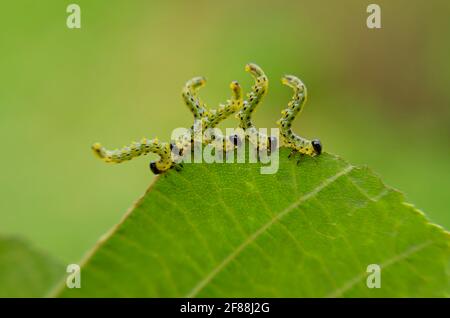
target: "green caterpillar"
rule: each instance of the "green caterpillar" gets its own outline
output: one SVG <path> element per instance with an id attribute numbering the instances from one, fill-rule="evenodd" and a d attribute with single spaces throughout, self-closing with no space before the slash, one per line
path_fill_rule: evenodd
<path id="1" fill-rule="evenodd" d="M 160 142 L 157 138 L 151 139 L 144 138 L 139 142 L 132 142 L 130 146 L 125 146 L 121 149 L 109 150 L 105 149 L 100 143 L 93 143 L 92 149 L 97 156 L 108 163 L 120 163 L 148 153 L 153 153 L 157 154 L 161 157 L 158 161 L 150 163 L 150 168 L 153 173 L 158 174 L 163 172 L 173 167 L 174 166 L 174 162 L 171 157 L 171 151 L 170 144 L 165 142 Z"/>
<path id="2" fill-rule="evenodd" d="M 268 149 L 273 150 L 277 143 L 276 139 L 260 133 L 252 121 L 251 116 L 267 92 L 268 88 L 268 80 L 262 69 L 255 64 L 249 62 L 244 69 L 253 76 L 255 83 L 244 102 L 243 98 L 242 89 L 238 82 L 234 81 L 230 84 L 232 96 L 225 104 L 220 104 L 217 109 L 210 109 L 198 98 L 198 90 L 206 84 L 206 79 L 202 77 L 195 77 L 187 81 L 182 91 L 182 97 L 187 107 L 194 117 L 194 123 L 186 134 L 181 135 L 174 141 L 170 143 L 160 141 L 156 138 L 152 139 L 142 138 L 140 142 L 134 142 L 120 149 L 108 150 L 99 143 L 94 143 L 91 148 L 97 156 L 108 163 L 120 163 L 148 153 L 154 153 L 160 156 L 159 160 L 150 163 L 150 169 L 156 175 L 178 166 L 179 159 L 183 157 L 197 138 L 201 138 L 203 144 L 216 143 L 215 147 L 221 147 L 226 151 L 232 150 L 238 145 L 240 141 L 238 136 L 209 135 L 204 138 L 203 133 L 216 127 L 222 121 L 238 111 L 239 128 L 243 129 L 249 140 L 260 149 Z M 279 125 L 283 142 L 295 152 L 312 156 L 319 155 L 322 150 L 321 142 L 316 139 L 310 141 L 299 136 L 292 132 L 291 127 L 292 122 L 301 111 L 306 100 L 306 87 L 296 76 L 288 75 L 282 78 L 282 83 L 293 88 L 294 94 L 286 109 L 282 111 L 282 118 L 276 123 Z M 228 138 L 232 143 L 225 142 Z"/>
<path id="3" fill-rule="evenodd" d="M 257 146 L 257 149 L 264 149 L 271 148 L 271 145 L 275 144 L 273 138 L 270 138 L 263 134 L 261 134 L 253 123 L 251 117 L 256 108 L 261 102 L 268 90 L 268 79 L 263 70 L 258 65 L 250 63 L 245 66 L 245 70 L 251 74 L 254 79 L 255 83 L 252 87 L 251 92 L 247 94 L 247 98 L 244 102 L 242 108 L 236 116 L 240 121 L 239 125 L 245 132 L 251 143 Z"/>
<path id="4" fill-rule="evenodd" d="M 300 79 L 292 75 L 287 75 L 282 78 L 282 83 L 292 88 L 294 92 L 290 102 L 288 103 L 288 107 L 282 111 L 282 117 L 277 123 L 283 140 L 288 147 L 292 148 L 294 153 L 297 152 L 311 156 L 320 155 L 322 151 L 322 146 L 320 140 L 316 139 L 311 141 L 297 135 L 291 130 L 292 123 L 295 118 L 302 110 L 307 99 L 307 89 Z"/>

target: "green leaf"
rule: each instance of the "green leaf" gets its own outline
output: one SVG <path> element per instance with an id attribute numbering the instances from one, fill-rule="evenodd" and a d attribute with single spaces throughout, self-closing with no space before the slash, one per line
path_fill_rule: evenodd
<path id="1" fill-rule="evenodd" d="M 64 268 L 49 256 L 31 247 L 24 241 L 20 239 L 0 236 L 0 298 L 9 297 L 44 297 L 56 283 L 65 273 Z"/>
<path id="2" fill-rule="evenodd" d="M 94 249 L 81 270 L 81 288 L 70 290 L 62 287 L 58 296 L 67 297 L 111 296 L 116 297 L 299 297 L 414 297 L 445 296 L 449 294 L 448 266 L 450 253 L 449 234 L 442 229 L 429 223 L 423 214 L 405 202 L 402 194 L 386 186 L 367 168 L 353 166 L 336 156 L 328 154 L 313 158 L 302 157 L 298 166 L 295 159 L 288 159 L 289 149 L 280 149 L 280 170 L 274 175 L 260 175 L 260 164 L 186 164 L 180 173 L 174 170 L 162 175 L 126 215 L 123 221 L 108 234 Z M 369 289 L 366 284 L 367 268 L 371 263 L 381 265 L 381 288 Z"/>

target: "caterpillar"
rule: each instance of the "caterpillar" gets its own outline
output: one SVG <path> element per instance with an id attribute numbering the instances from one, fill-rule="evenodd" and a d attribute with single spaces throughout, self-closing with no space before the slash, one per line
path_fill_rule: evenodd
<path id="1" fill-rule="evenodd" d="M 302 111 L 307 99 L 307 91 L 306 87 L 300 79 L 292 75 L 285 75 L 282 79 L 282 83 L 292 88 L 294 93 L 286 109 L 282 110 L 282 116 L 279 121 L 277 121 L 283 141 L 289 147 L 293 149 L 293 153 L 299 152 L 300 154 L 304 154 L 312 156 L 320 155 L 322 151 L 322 146 L 320 140 L 316 139 L 311 140 L 311 141 L 297 135 L 291 130 L 292 123 L 296 116 Z"/>
<path id="2" fill-rule="evenodd" d="M 122 149 L 108 150 L 99 143 L 94 143 L 91 148 L 98 157 L 109 163 L 121 163 L 125 161 L 130 160 L 136 157 L 150 153 L 154 153 L 160 156 L 160 160 L 150 163 L 150 169 L 155 174 L 159 174 L 173 167 L 174 166 L 174 162 L 171 157 L 171 149 L 169 143 L 159 141 L 158 138 L 148 139 L 144 137 L 140 142 L 133 142 L 128 146 L 124 146 Z"/>
<path id="3" fill-rule="evenodd" d="M 276 142 L 274 138 L 270 138 L 263 134 L 259 133 L 256 127 L 253 123 L 251 117 L 256 108 L 261 102 L 268 90 L 268 79 L 263 70 L 257 65 L 253 63 L 250 63 L 245 66 L 245 71 L 249 72 L 254 79 L 255 83 L 252 87 L 251 92 L 247 94 L 247 99 L 244 101 L 243 106 L 236 117 L 240 120 L 239 127 L 243 129 L 251 142 L 255 145 L 257 145 L 257 149 L 271 149 L 273 144 Z"/>
<path id="4" fill-rule="evenodd" d="M 239 127 L 243 130 L 250 141 L 260 149 L 274 149 L 278 143 L 276 138 L 259 133 L 251 118 L 256 108 L 260 104 L 268 89 L 268 78 L 258 65 L 250 63 L 245 66 L 245 70 L 251 74 L 255 82 L 251 90 L 243 101 L 242 87 L 234 80 L 230 85 L 232 96 L 225 104 L 220 104 L 217 109 L 210 109 L 198 98 L 198 90 L 206 84 L 206 79 L 202 77 L 195 77 L 187 81 L 182 90 L 182 98 L 194 118 L 194 123 L 186 134 L 181 135 L 173 142 L 162 142 L 157 139 L 142 138 L 140 142 L 133 141 L 129 146 L 125 146 L 120 149 L 108 150 L 99 143 L 94 143 L 91 147 L 97 157 L 109 163 L 120 163 L 148 153 L 154 153 L 160 156 L 159 160 L 150 163 L 150 170 L 155 174 L 160 174 L 172 168 L 178 168 L 178 159 L 184 156 L 186 152 L 203 132 L 214 129 L 222 121 L 238 111 L 236 116 L 239 120 Z M 282 110 L 282 117 L 277 123 L 280 129 L 282 140 L 286 146 L 291 148 L 294 153 L 306 154 L 312 156 L 320 155 L 322 151 L 322 145 L 318 139 L 308 140 L 295 134 L 291 128 L 293 120 L 302 110 L 307 98 L 307 91 L 305 85 L 296 77 L 292 75 L 287 75 L 282 78 L 282 83 L 292 88 L 294 93 L 286 109 Z M 219 134 L 212 134 L 201 139 L 203 144 L 214 143 L 214 147 L 223 147 L 222 150 L 229 151 L 239 144 L 240 140 L 238 135 L 226 136 Z M 232 143 L 225 142 L 228 138 Z"/>

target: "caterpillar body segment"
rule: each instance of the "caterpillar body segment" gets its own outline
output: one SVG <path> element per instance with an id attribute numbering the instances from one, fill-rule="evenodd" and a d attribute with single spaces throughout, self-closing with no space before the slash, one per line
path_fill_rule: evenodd
<path id="1" fill-rule="evenodd" d="M 287 75 L 282 78 L 282 83 L 292 88 L 294 92 L 290 102 L 288 103 L 288 107 L 281 112 L 282 116 L 277 123 L 279 127 L 283 142 L 288 146 L 292 148 L 294 152 L 297 152 L 311 156 L 320 155 L 322 148 L 320 141 L 316 139 L 312 140 L 313 141 L 304 138 L 294 133 L 291 127 L 293 121 L 296 117 L 302 111 L 307 99 L 307 91 L 306 87 L 300 79 L 292 75 Z"/>
<path id="2" fill-rule="evenodd" d="M 99 143 L 92 144 L 92 149 L 99 158 L 108 163 L 121 163 L 149 153 L 154 153 L 160 156 L 160 160 L 150 163 L 150 167 L 155 174 L 161 173 L 171 168 L 174 163 L 171 157 L 170 145 L 165 142 L 160 142 L 157 138 L 153 139 L 142 138 L 141 142 L 134 142 L 127 146 L 122 147 L 121 149 L 109 150 L 104 147 Z"/>
<path id="3" fill-rule="evenodd" d="M 206 84 L 206 79 L 203 77 L 195 77 L 187 81 L 182 91 L 182 97 L 186 105 L 191 112 L 194 116 L 194 119 L 199 120 L 207 114 L 207 107 L 203 103 L 197 96 L 198 90 Z"/>

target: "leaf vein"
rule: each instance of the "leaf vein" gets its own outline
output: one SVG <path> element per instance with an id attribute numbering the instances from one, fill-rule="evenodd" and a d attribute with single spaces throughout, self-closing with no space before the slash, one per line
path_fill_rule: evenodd
<path id="1" fill-rule="evenodd" d="M 325 180 L 315 188 L 301 197 L 296 201 L 276 215 L 268 222 L 261 227 L 251 235 L 225 258 L 188 293 L 186 297 L 190 298 L 194 297 L 215 277 L 234 259 L 248 246 L 258 238 L 262 234 L 266 231 L 275 223 L 292 211 L 305 201 L 313 197 L 325 188 L 333 183 L 342 176 L 348 174 L 355 166 L 349 165 L 334 175 Z"/>

